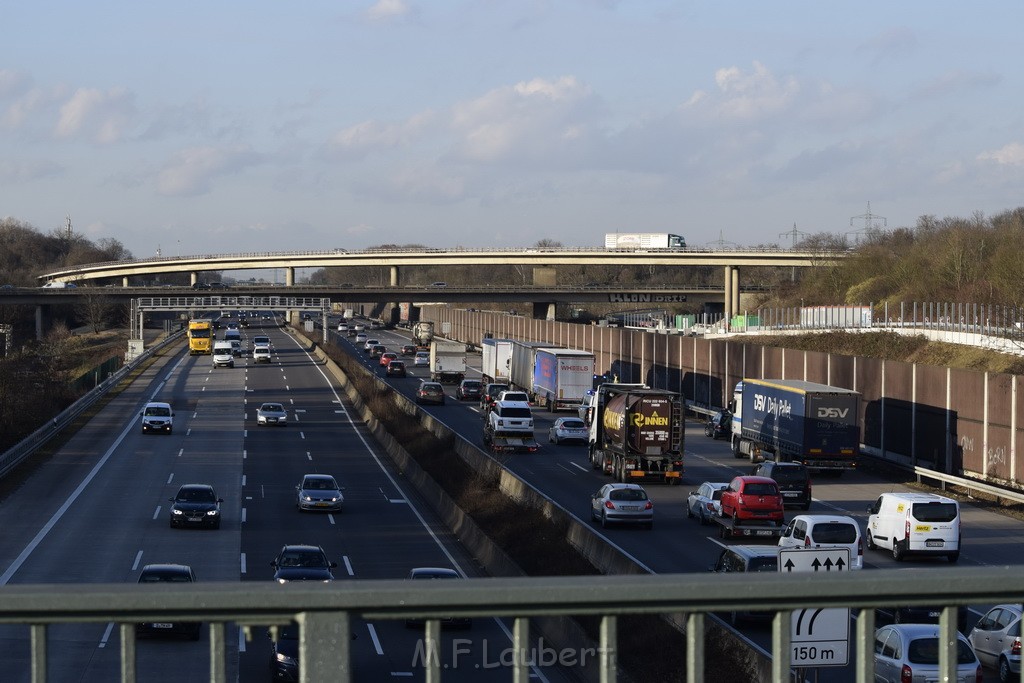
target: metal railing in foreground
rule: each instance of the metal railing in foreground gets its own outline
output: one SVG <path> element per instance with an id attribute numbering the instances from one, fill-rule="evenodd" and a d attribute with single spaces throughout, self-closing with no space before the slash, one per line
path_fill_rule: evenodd
<path id="1" fill-rule="evenodd" d="M 687 635 L 679 634 L 687 649 L 687 681 L 704 681 L 704 624 L 710 612 L 774 611 L 771 681 L 787 682 L 801 650 L 790 635 L 793 610 L 829 607 L 860 608 L 854 629 L 856 680 L 863 683 L 873 679 L 875 607 L 945 605 L 940 622 L 940 681 L 956 679 L 956 605 L 1024 602 L 1024 574 L 1019 567 L 924 568 L 910 572 L 871 570 L 842 573 L 750 574 L 704 574 L 468 579 L 460 582 L 340 581 L 329 584 L 221 583 L 147 586 L 138 584 L 8 585 L 0 588 L 0 622 L 31 625 L 32 683 L 45 683 L 48 624 L 117 622 L 121 640 L 121 681 L 133 683 L 136 675 L 135 622 L 202 621 L 210 623 L 210 682 L 225 682 L 226 624 L 248 627 L 299 622 L 299 668 L 302 681 L 352 681 L 350 651 L 352 620 L 425 619 L 423 648 L 428 654 L 423 663 L 427 682 L 440 681 L 443 667 L 439 658 L 428 655 L 440 649 L 440 617 L 507 617 L 513 619 L 511 654 L 507 661 L 516 682 L 527 682 L 534 657 L 530 653 L 529 617 L 559 615 L 600 615 L 599 643 L 590 656 L 600 663 L 602 682 L 617 681 L 617 616 L 631 614 L 683 614 Z M 582 653 L 560 653 L 556 661 L 577 662 Z"/>

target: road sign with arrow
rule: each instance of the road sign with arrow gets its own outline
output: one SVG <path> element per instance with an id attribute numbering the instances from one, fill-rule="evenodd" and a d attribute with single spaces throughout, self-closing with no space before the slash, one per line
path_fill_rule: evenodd
<path id="1" fill-rule="evenodd" d="M 849 661 L 849 638 L 850 610 L 846 608 L 806 608 L 793 611 L 792 619 L 791 644 L 792 648 L 791 659 L 793 665 L 798 667 L 845 666 Z M 850 549 L 843 547 L 831 548 L 784 548 L 779 551 L 779 571 L 784 573 L 799 572 L 823 572 L 836 573 L 850 571 Z"/>

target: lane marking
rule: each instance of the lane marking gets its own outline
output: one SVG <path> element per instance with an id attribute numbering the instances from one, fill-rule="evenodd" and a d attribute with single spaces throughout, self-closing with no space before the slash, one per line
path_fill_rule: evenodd
<path id="1" fill-rule="evenodd" d="M 245 523 L 247 520 L 247 509 L 248 508 L 244 507 L 241 510 L 241 520 L 240 518 L 241 523 Z"/>
<path id="2" fill-rule="evenodd" d="M 312 461 L 312 457 L 310 452 L 308 451 L 306 452 L 307 460 Z"/>
<path id="3" fill-rule="evenodd" d="M 238 628 L 238 652 L 246 652 L 245 628 Z"/>
<path id="4" fill-rule="evenodd" d="M 157 519 L 160 513 L 162 506 L 158 505 L 156 508 L 154 513 L 152 519 L 155 520 Z"/>
<path id="5" fill-rule="evenodd" d="M 173 481 L 174 475 L 173 471 L 169 476 L 166 483 L 169 484 Z"/>
<path id="6" fill-rule="evenodd" d="M 332 526 L 336 524 L 333 513 L 328 513 L 327 518 L 328 516 L 329 521 Z"/>
<path id="7" fill-rule="evenodd" d="M 104 648 L 107 644 L 112 632 L 114 626 L 114 622 L 108 622 L 107 626 L 99 644 L 99 648 Z"/>
<path id="8" fill-rule="evenodd" d="M 589 472 L 589 469 L 578 464 L 574 462 L 569 463 L 584 472 Z"/>
<path id="9" fill-rule="evenodd" d="M 380 642 L 373 624 L 367 623 L 366 625 L 374 645 L 375 650 L 378 655 L 383 655 L 384 653 L 382 648 Z"/>
<path id="10" fill-rule="evenodd" d="M 246 486 L 247 479 L 247 475 L 243 474 L 241 478 L 241 485 L 242 487 Z"/>
<path id="11" fill-rule="evenodd" d="M 139 550 L 135 558 L 134 562 L 132 566 L 132 571 L 136 571 L 138 568 L 140 563 L 143 556 L 143 551 Z"/>
<path id="12" fill-rule="evenodd" d="M 247 459 L 247 450 L 245 449 L 244 448 L 242 454 L 242 458 L 243 460 Z"/>
<path id="13" fill-rule="evenodd" d="M 343 563 L 349 576 L 355 576 L 349 557 L 347 555 L 342 557 Z"/>
<path id="14" fill-rule="evenodd" d="M 240 555 L 240 573 L 245 574 L 247 570 L 247 562 L 246 553 L 242 552 Z"/>

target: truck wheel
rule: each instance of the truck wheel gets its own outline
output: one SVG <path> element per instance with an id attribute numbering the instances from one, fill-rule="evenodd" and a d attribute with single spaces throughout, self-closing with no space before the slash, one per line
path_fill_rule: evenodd
<path id="1" fill-rule="evenodd" d="M 958 550 L 954 552 L 949 554 L 947 558 L 950 564 L 954 564 L 958 562 L 960 554 Z"/>
<path id="2" fill-rule="evenodd" d="M 732 450 L 734 458 L 742 458 L 743 455 L 740 449 L 740 439 L 732 439 Z"/>

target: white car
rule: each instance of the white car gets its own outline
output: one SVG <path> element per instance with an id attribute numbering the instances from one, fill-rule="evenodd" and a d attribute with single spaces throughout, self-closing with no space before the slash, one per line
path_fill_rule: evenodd
<path id="1" fill-rule="evenodd" d="M 687 517 L 699 519 L 702 525 L 710 524 L 712 519 L 721 515 L 721 494 L 729 486 L 729 482 L 703 482 L 698 489 L 690 492 L 687 501 Z"/>
<path id="2" fill-rule="evenodd" d="M 261 405 L 257 411 L 257 421 L 258 425 L 268 425 L 275 424 L 281 426 L 287 425 L 287 412 L 283 405 L 279 403 L 272 403 L 268 402 Z"/>
<path id="3" fill-rule="evenodd" d="M 271 363 L 271 348 L 267 345 L 258 345 L 253 348 L 252 356 L 254 363 L 259 363 L 263 362 L 267 363 Z"/>
<path id="4" fill-rule="evenodd" d="M 895 624 L 878 629 L 875 634 L 874 653 L 874 680 L 879 683 L 902 683 L 906 681 L 939 681 L 939 658 L 940 642 L 938 625 L 909 623 L 905 624 Z M 959 682 L 983 680 L 981 664 L 966 638 L 957 632 L 955 680 Z"/>
<path id="5" fill-rule="evenodd" d="M 368 336 L 362 332 L 358 332 L 355 336 L 354 343 L 357 345 L 364 344 L 368 341 Z"/>
<path id="6" fill-rule="evenodd" d="M 549 430 L 548 440 L 550 443 L 559 444 L 573 442 L 586 443 L 588 439 L 589 433 L 583 421 L 576 417 L 561 417 L 557 419 Z"/>
<path id="7" fill-rule="evenodd" d="M 363 347 L 364 352 L 369 353 L 373 347 L 381 344 L 380 340 L 374 339 L 367 339 Z"/>
<path id="8" fill-rule="evenodd" d="M 863 566 L 863 543 L 859 526 L 855 519 L 848 516 L 823 514 L 802 514 L 796 516 L 790 521 L 778 542 L 779 547 L 818 548 L 844 547 L 849 549 L 850 557 L 849 570 L 860 570 Z"/>
<path id="9" fill-rule="evenodd" d="M 414 367 L 429 367 L 430 363 L 430 353 L 425 351 L 420 351 L 415 354 L 414 361 Z"/>

